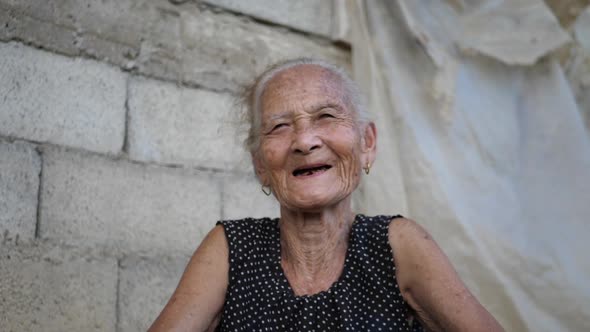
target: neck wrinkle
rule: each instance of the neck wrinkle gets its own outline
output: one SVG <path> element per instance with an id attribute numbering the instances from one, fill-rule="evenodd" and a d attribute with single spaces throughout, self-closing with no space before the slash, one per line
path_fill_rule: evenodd
<path id="1" fill-rule="evenodd" d="M 281 231 L 281 264 L 287 278 L 293 290 L 297 295 L 312 294 L 328 289 L 333 283 L 337 281 L 343 270 L 351 227 L 355 217 L 351 210 L 341 213 L 333 213 L 326 211 L 319 213 L 283 213 L 279 224 Z"/>

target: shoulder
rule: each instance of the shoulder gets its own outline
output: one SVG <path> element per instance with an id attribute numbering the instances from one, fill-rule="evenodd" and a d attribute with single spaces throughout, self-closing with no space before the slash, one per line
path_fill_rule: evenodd
<path id="1" fill-rule="evenodd" d="M 388 233 L 389 242 L 393 252 L 395 260 L 399 264 L 403 264 L 407 262 L 431 262 L 438 266 L 439 262 L 443 263 L 439 259 L 444 255 L 441 250 L 432 237 L 423 227 L 413 220 L 403 217 L 391 219 L 389 226 Z M 444 260 L 446 263 L 446 256 Z"/>
<path id="2" fill-rule="evenodd" d="M 213 248 L 217 248 L 218 250 L 223 251 L 227 254 L 228 245 L 224 229 L 221 225 L 216 225 L 206 236 L 201 243 L 199 247 Z"/>
<path id="3" fill-rule="evenodd" d="M 428 232 L 415 221 L 405 218 L 398 218 L 391 221 L 389 229 L 389 239 L 397 269 L 396 276 L 401 293 L 404 298 L 417 314 L 420 320 L 431 330 L 440 330 L 451 331 L 455 330 L 484 331 L 502 331 L 502 328 L 470 292 L 464 284 L 446 256 Z"/>
<path id="4" fill-rule="evenodd" d="M 203 239 L 189 262 L 189 266 L 198 266 L 203 264 L 207 265 L 211 262 L 219 262 L 219 268 L 220 266 L 222 271 L 227 269 L 226 262 L 228 261 L 229 249 L 228 242 L 223 227 L 219 226 L 215 226 Z"/>
<path id="5" fill-rule="evenodd" d="M 428 232 L 415 221 L 405 218 L 400 218 L 392 221 L 389 230 L 389 239 L 397 269 L 396 274 L 399 287 L 403 297 L 418 315 L 419 319 L 431 330 L 503 331 L 502 328 L 470 292 L 464 284 L 446 256 Z"/>
<path id="6" fill-rule="evenodd" d="M 397 218 L 392 218 L 389 222 L 389 227 L 388 234 L 390 241 L 395 241 L 391 243 L 394 244 L 394 243 L 403 245 L 415 243 L 416 239 L 420 241 L 418 244 L 425 242 L 433 242 L 432 238 L 426 230 L 415 221 L 404 217 L 399 217 Z"/>
<path id="7" fill-rule="evenodd" d="M 432 280 L 433 276 L 438 275 L 454 274 L 454 270 L 447 258 L 430 234 L 420 225 L 413 220 L 406 218 L 396 218 L 390 222 L 388 237 L 395 261 L 398 268 L 397 273 L 398 281 L 402 292 L 409 292 L 413 290 L 417 287 L 421 287 L 421 283 L 425 280 Z"/>
<path id="8" fill-rule="evenodd" d="M 216 226 L 205 237 L 191 258 L 172 296 L 152 326 L 149 331 L 193 330 L 204 331 L 214 322 L 215 317 L 219 316 L 223 305 L 228 282 L 228 247 L 222 226 Z"/>

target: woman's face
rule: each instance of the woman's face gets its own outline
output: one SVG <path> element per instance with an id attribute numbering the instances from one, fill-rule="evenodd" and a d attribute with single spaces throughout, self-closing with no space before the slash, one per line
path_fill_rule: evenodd
<path id="1" fill-rule="evenodd" d="M 375 128 L 372 123 L 364 128 L 359 128 L 355 120 L 355 115 L 346 101 L 340 81 L 335 75 L 316 65 L 301 65 L 286 70 L 278 74 L 269 82 L 265 91 L 261 97 L 262 120 L 259 149 L 254 157 L 256 171 L 263 184 L 270 186 L 281 205 L 292 210 L 315 211 L 337 204 L 349 196 L 358 184 L 362 167 L 368 162 L 373 162 L 375 151 Z"/>

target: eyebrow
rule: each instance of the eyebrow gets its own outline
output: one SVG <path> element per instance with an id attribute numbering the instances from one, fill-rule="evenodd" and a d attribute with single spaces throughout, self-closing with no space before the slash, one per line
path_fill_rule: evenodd
<path id="1" fill-rule="evenodd" d="M 327 102 L 325 103 L 321 103 L 314 107 L 312 113 L 318 112 L 326 108 L 332 108 L 340 112 L 344 111 L 343 110 L 342 106 L 336 103 L 331 102 Z"/>
<path id="2" fill-rule="evenodd" d="M 329 102 L 324 102 L 326 103 L 322 103 L 315 105 L 308 110 L 307 111 L 308 113 L 313 114 L 317 113 L 326 108 L 332 108 L 338 111 L 339 112 L 343 112 L 343 110 L 342 106 L 338 105 L 337 103 Z M 287 118 L 290 116 L 291 112 L 289 111 L 285 111 L 277 114 L 275 114 L 269 117 L 268 122 L 270 122 L 281 119 Z M 263 123 L 266 122 L 265 120 Z"/>

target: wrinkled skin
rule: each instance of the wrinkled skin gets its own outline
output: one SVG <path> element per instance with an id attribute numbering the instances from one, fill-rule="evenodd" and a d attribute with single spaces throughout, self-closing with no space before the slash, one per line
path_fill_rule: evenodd
<path id="1" fill-rule="evenodd" d="M 256 172 L 263 184 L 270 186 L 281 205 L 280 232 L 281 266 L 295 296 L 315 294 L 330 288 L 342 273 L 354 216 L 351 210 L 350 195 L 358 185 L 362 167 L 374 161 L 376 136 L 374 124 L 359 126 L 337 78 L 320 67 L 312 65 L 300 65 L 282 72 L 271 80 L 262 98 L 262 130 L 259 148 L 253 155 Z M 415 222 L 401 217 L 389 225 L 388 241 L 394 254 L 396 279 L 405 301 L 414 309 L 422 323 L 431 331 L 504 331 L 501 327 L 462 283 L 446 257 L 427 233 Z M 229 281 L 230 261 L 229 245 L 223 226 L 217 226 L 205 238 L 193 256 L 174 294 L 149 331 L 212 331 L 218 324 L 223 311 Z M 316 172 L 307 171 L 295 172 L 302 167 L 306 169 L 315 168 Z"/>
<path id="2" fill-rule="evenodd" d="M 353 110 L 345 97 L 339 79 L 331 73 L 320 67 L 312 65 L 301 65 L 281 72 L 271 80 L 261 98 L 262 119 L 260 147 L 253 157 L 256 171 L 262 183 L 271 187 L 282 208 L 302 212 L 316 212 L 347 200 L 352 192 L 358 186 L 361 169 L 368 163 L 372 163 L 375 157 L 375 129 L 373 123 L 359 128 Z M 312 165 L 330 165 L 330 169 L 304 176 L 294 176 L 293 171 Z"/>

